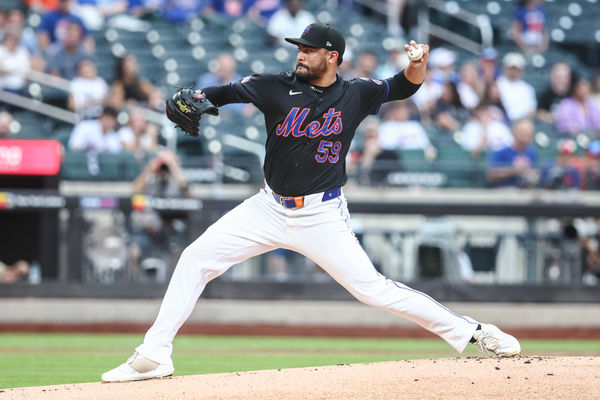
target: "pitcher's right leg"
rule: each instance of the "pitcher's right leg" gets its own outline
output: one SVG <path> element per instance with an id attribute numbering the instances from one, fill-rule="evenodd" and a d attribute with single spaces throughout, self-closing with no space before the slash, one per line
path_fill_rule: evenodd
<path id="1" fill-rule="evenodd" d="M 253 256 L 278 248 L 277 238 L 281 236 L 281 230 L 285 224 L 278 214 L 272 212 L 272 208 L 265 202 L 263 193 L 258 193 L 229 212 L 210 227 L 196 240 L 183 251 L 172 276 L 157 317 L 154 323 L 145 336 L 143 344 L 137 347 L 136 351 L 144 360 L 144 367 L 148 369 L 146 360 L 167 371 L 172 368 L 171 354 L 172 350 L 172 341 L 181 326 L 189 316 L 207 283 L 222 274 L 231 266 Z M 148 379 L 131 373 L 134 361 L 140 363 L 140 357 L 132 357 L 133 361 L 124 364 L 104 374 L 103 381 L 114 381 Z M 127 376 L 122 379 L 125 372 Z"/>
<path id="2" fill-rule="evenodd" d="M 178 330 L 191 313 L 200 295 L 208 282 L 222 274 L 233 265 L 259 254 L 269 251 L 277 247 L 277 230 L 282 229 L 276 214 L 271 213 L 260 193 L 242 203 L 224 216 L 211 226 L 195 241 L 184 250 L 173 274 L 156 320 L 146 335 L 143 344 L 137 348 L 138 352 L 148 358 L 161 363 L 171 359 L 172 341 Z"/>

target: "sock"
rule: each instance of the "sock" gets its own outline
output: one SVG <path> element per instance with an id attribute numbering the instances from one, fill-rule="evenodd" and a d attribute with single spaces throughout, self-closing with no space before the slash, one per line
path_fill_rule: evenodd
<path id="1" fill-rule="evenodd" d="M 473 336 L 470 340 L 470 343 L 476 343 L 476 341 L 474 337 Z M 476 329 L 476 331 L 481 330 L 481 326 L 479 323 Z"/>

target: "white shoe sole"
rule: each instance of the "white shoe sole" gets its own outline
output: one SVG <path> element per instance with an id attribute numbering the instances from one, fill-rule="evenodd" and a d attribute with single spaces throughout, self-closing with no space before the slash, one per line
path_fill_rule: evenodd
<path id="1" fill-rule="evenodd" d="M 174 369 L 173 367 L 165 366 L 161 365 L 154 370 L 144 373 L 125 373 L 119 374 L 115 373 L 112 377 L 110 371 L 102 375 L 102 382 L 105 383 L 126 382 L 165 378 L 173 375 Z"/>

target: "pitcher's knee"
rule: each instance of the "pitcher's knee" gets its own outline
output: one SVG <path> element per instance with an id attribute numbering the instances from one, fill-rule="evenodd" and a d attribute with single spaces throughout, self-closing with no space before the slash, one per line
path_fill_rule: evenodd
<path id="1" fill-rule="evenodd" d="M 194 254 L 195 253 L 191 248 L 191 246 L 187 246 L 182 252 L 177 263 L 177 269 L 181 266 L 185 266 L 193 264 L 193 260 L 196 258 Z"/>
<path id="2" fill-rule="evenodd" d="M 386 308 L 388 305 L 390 300 L 390 296 L 394 297 L 401 294 L 395 292 L 396 287 L 389 285 L 393 282 L 381 275 L 379 275 L 376 279 L 365 281 L 355 282 L 350 285 L 349 290 L 359 301 L 367 305 L 379 308 Z"/>
<path id="3" fill-rule="evenodd" d="M 352 294 L 361 302 L 366 305 L 379 308 L 384 307 L 384 303 L 383 303 L 381 298 L 376 292 L 366 291 L 353 291 Z"/>
<path id="4" fill-rule="evenodd" d="M 217 262 L 216 257 L 210 255 L 208 249 L 203 249 L 199 247 L 188 246 L 182 253 L 176 267 L 175 273 L 189 274 L 194 279 L 199 279 L 204 282 L 207 282 L 221 275 L 228 269 L 229 265 Z"/>

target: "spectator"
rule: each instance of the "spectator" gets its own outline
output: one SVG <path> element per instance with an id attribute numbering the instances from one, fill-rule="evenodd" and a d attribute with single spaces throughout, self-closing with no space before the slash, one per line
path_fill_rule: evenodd
<path id="1" fill-rule="evenodd" d="M 600 129 L 600 108 L 592 99 L 590 95 L 591 91 L 590 82 L 585 78 L 581 78 L 572 85 L 569 95 L 558 104 L 554 117 L 556 122 L 556 126 L 559 132 L 568 134 L 573 136 L 582 133 L 597 133 Z"/>
<path id="2" fill-rule="evenodd" d="M 338 73 L 344 80 L 348 80 L 353 79 L 353 69 L 352 67 L 354 59 L 354 52 L 351 46 L 346 45 L 343 56 L 342 62 L 338 68 Z"/>
<path id="3" fill-rule="evenodd" d="M 384 121 L 381 125 L 379 131 L 379 142 L 382 149 L 387 150 L 412 149 L 420 149 L 427 150 L 432 147 L 427 133 L 421 123 L 410 119 L 411 115 L 411 111 L 409 103 L 405 101 L 395 101 L 388 104 L 384 116 Z"/>
<path id="4" fill-rule="evenodd" d="M 506 147 L 510 147 L 515 143 L 509 127 L 502 122 L 494 119 L 490 105 L 483 103 L 474 108 L 473 117 L 463 126 L 463 139 L 461 143 L 462 147 L 471 152 L 474 157 L 478 157 L 482 151 L 498 151 Z"/>
<path id="5" fill-rule="evenodd" d="M 208 15 L 215 13 L 226 18 L 235 19 L 241 17 L 242 15 L 246 15 L 257 23 L 263 25 L 272 18 L 274 14 L 278 11 L 281 5 L 281 0 L 212 0 L 209 5 L 205 10 Z M 303 25 L 300 29 L 304 29 Z"/>
<path id="6" fill-rule="evenodd" d="M 571 68 L 565 62 L 560 62 L 555 64 L 554 64 L 550 72 L 550 81 L 549 85 L 539 96 L 537 102 L 538 102 L 537 117 L 542 121 L 550 124 L 554 123 L 553 112 L 560 101 L 568 96 L 571 84 L 572 74 Z"/>
<path id="7" fill-rule="evenodd" d="M 69 149 L 75 151 L 86 151 L 89 153 L 97 153 L 106 152 L 117 153 L 122 150 L 121 142 L 118 133 L 116 132 L 118 111 L 113 108 L 106 106 L 103 110 L 99 118 L 94 120 L 84 120 L 76 125 L 71 135 L 68 145 Z"/>
<path id="8" fill-rule="evenodd" d="M 252 0 L 250 2 L 250 6 L 247 11 L 247 15 L 257 23 L 262 26 L 265 26 L 275 13 L 281 8 L 282 2 L 281 0 Z"/>
<path id="9" fill-rule="evenodd" d="M 56 43 L 50 48 L 46 67 L 46 71 L 51 74 L 69 80 L 74 79 L 77 75 L 77 68 L 81 61 L 88 59 L 90 56 L 83 45 L 81 28 L 79 24 L 72 22 L 68 22 L 66 28 L 66 32 L 60 43 Z"/>
<path id="10" fill-rule="evenodd" d="M 73 13 L 82 19 L 86 27 L 93 31 L 101 30 L 103 27 L 106 19 L 116 15 L 123 14 L 128 10 L 128 0 L 77 0 L 77 1 L 72 10 Z"/>
<path id="11" fill-rule="evenodd" d="M 460 100 L 466 109 L 473 109 L 480 103 L 485 87 L 484 83 L 478 76 L 476 63 L 465 63 L 460 68 L 459 74 L 460 78 L 456 88 L 460 97 Z"/>
<path id="12" fill-rule="evenodd" d="M 30 266 L 28 262 L 23 260 L 19 260 L 13 264 L 9 265 L 0 262 L 0 283 L 13 283 L 25 280 L 28 277 L 29 273 Z"/>
<path id="13" fill-rule="evenodd" d="M 600 141 L 596 140 L 590 143 L 585 153 L 584 157 L 574 160 L 576 161 L 575 165 L 579 172 L 582 179 L 581 188 L 587 190 L 600 190 Z"/>
<path id="14" fill-rule="evenodd" d="M 161 13 L 166 20 L 173 23 L 180 23 L 188 21 L 200 14 L 206 5 L 204 0 L 165 0 L 161 8 Z"/>
<path id="15" fill-rule="evenodd" d="M 274 45 L 284 43 L 284 37 L 296 37 L 297 33 L 302 31 L 317 20 L 315 18 L 310 12 L 303 10 L 303 0 L 285 0 L 285 7 L 278 10 L 272 16 L 267 25 L 267 33 L 269 34 L 271 43 Z"/>
<path id="16" fill-rule="evenodd" d="M 374 78 L 375 70 L 377 69 L 378 63 L 377 58 L 375 54 L 369 51 L 365 51 L 360 54 L 357 59 L 355 68 L 351 75 L 355 78 Z"/>
<path id="17" fill-rule="evenodd" d="M 168 278 L 166 271 L 173 258 L 178 256 L 183 246 L 183 232 L 185 223 L 176 216 L 165 216 L 151 209 L 134 212 L 132 216 L 131 233 L 130 260 L 128 268 L 129 277 L 134 279 L 140 277 L 140 267 L 145 271 L 153 268 L 159 282 Z M 188 195 L 188 184 L 181 170 L 177 156 L 172 151 L 163 151 L 151 160 L 143 171 L 132 183 L 132 193 L 161 197 L 180 197 Z"/>
<path id="18" fill-rule="evenodd" d="M 0 41 L 2 38 L 3 32 L 7 23 L 7 10 L 0 6 Z"/>
<path id="19" fill-rule="evenodd" d="M 32 28 L 25 26 L 25 18 L 23 12 L 19 9 L 13 9 L 8 12 L 7 19 L 7 25 L 12 25 L 18 27 L 21 32 L 21 46 L 25 47 L 31 55 L 40 55 L 40 50 L 36 35 Z M 41 68 L 36 68 L 37 70 L 41 70 Z"/>
<path id="20" fill-rule="evenodd" d="M 547 15 L 544 5 L 543 7 L 544 0 L 522 0 L 515 10 L 513 22 L 511 28 L 511 34 L 513 39 L 523 52 L 528 53 L 544 53 L 548 47 L 549 41 L 549 37 L 546 25 L 547 23 Z"/>
<path id="21" fill-rule="evenodd" d="M 463 105 L 460 98 L 456 85 L 450 81 L 446 81 L 443 85 L 442 94 L 436 103 L 432 112 L 432 118 L 436 126 L 447 132 L 454 132 L 460 129 L 469 117 L 469 113 Z"/>
<path id="22" fill-rule="evenodd" d="M 487 104 L 490 106 L 490 110 L 492 114 L 492 118 L 497 121 L 504 122 L 504 123 L 508 122 L 508 118 L 500 97 L 500 92 L 498 86 L 496 82 L 491 82 L 486 85 L 481 103 Z"/>
<path id="23" fill-rule="evenodd" d="M 219 15 L 228 18 L 232 19 L 236 19 L 241 17 L 247 13 L 252 5 L 256 1 L 252 0 L 212 0 L 211 5 L 207 12 L 211 13 L 215 12 Z"/>
<path id="24" fill-rule="evenodd" d="M 12 115 L 8 112 L 4 111 L 0 111 L 0 139 L 9 139 L 12 133 L 11 128 L 12 122 L 13 124 L 13 119 Z"/>
<path id="25" fill-rule="evenodd" d="M 91 60 L 85 59 L 80 61 L 77 70 L 77 75 L 70 83 L 70 93 L 68 99 L 68 108 L 77 113 L 84 119 L 94 119 L 99 117 L 108 95 L 108 86 L 105 80 L 98 76 L 96 66 Z"/>
<path id="26" fill-rule="evenodd" d="M 488 47 L 483 50 L 479 58 L 479 62 L 478 73 L 481 80 L 487 85 L 495 81 L 500 75 L 500 71 L 497 65 L 498 52 L 494 48 Z"/>
<path id="27" fill-rule="evenodd" d="M 58 9 L 59 5 L 59 0 L 25 0 L 24 2 L 29 10 L 43 14 Z"/>
<path id="28" fill-rule="evenodd" d="M 143 171 L 134 181 L 132 185 L 132 192 L 135 194 L 144 194 L 162 197 L 171 197 L 186 196 L 188 193 L 188 184 L 183 174 L 176 154 L 168 150 L 164 150 L 151 160 Z"/>
<path id="29" fill-rule="evenodd" d="M 134 104 L 147 105 L 154 109 L 160 109 L 164 106 L 162 93 L 149 81 L 139 76 L 139 67 L 137 59 L 134 55 L 130 54 L 118 59 L 116 64 L 115 79 L 112 84 L 109 102 L 112 106 L 118 109 L 122 108 L 127 104 Z"/>
<path id="30" fill-rule="evenodd" d="M 132 107 L 129 111 L 129 118 L 128 125 L 121 127 L 118 133 L 121 141 L 125 150 L 133 153 L 140 161 L 147 154 L 153 153 L 157 150 L 158 144 L 158 130 L 157 126 L 153 124 L 149 124 L 146 118 L 145 110 L 139 107 Z"/>
<path id="31" fill-rule="evenodd" d="M 591 96 L 592 100 L 600 107 L 600 75 L 599 73 L 592 81 L 593 83 L 591 91 L 592 91 Z"/>
<path id="32" fill-rule="evenodd" d="M 557 147 L 558 151 L 556 159 L 551 163 L 542 169 L 539 185 L 543 188 L 556 190 L 561 189 L 566 189 L 579 188 L 581 184 L 580 172 L 571 165 L 576 151 L 576 144 L 574 140 L 570 139 L 564 139 L 558 142 Z"/>
<path id="33" fill-rule="evenodd" d="M 237 72 L 237 62 L 231 53 L 227 52 L 219 54 L 214 72 L 209 72 L 199 77 L 196 86 L 197 89 L 207 87 L 227 84 L 240 79 L 241 78 Z"/>
<path id="34" fill-rule="evenodd" d="M 128 0 L 128 14 L 132 15 L 135 18 L 148 19 L 153 17 L 159 8 L 163 5 L 162 0 Z"/>
<path id="35" fill-rule="evenodd" d="M 454 67 L 456 59 L 456 53 L 443 47 L 434 48 L 430 53 L 429 64 L 431 67 L 433 81 L 441 85 L 447 81 L 458 82 L 458 77 Z"/>
<path id="36" fill-rule="evenodd" d="M 429 120 L 432 112 L 443 90 L 443 85 L 433 80 L 431 69 L 427 69 L 425 73 L 425 78 L 423 83 L 419 89 L 411 98 L 412 100 L 419 110 L 422 120 Z"/>
<path id="37" fill-rule="evenodd" d="M 30 67 L 30 60 L 29 53 L 24 47 L 19 44 L 21 39 L 21 30 L 16 26 L 12 25 L 8 25 L 4 32 L 4 36 L 0 48 L 0 89 L 21 95 L 25 94 L 26 75 Z"/>
<path id="38" fill-rule="evenodd" d="M 411 19 L 409 15 L 411 6 L 411 0 L 386 0 L 387 6 L 387 30 L 390 35 L 399 37 L 405 35 L 410 34 L 409 30 L 411 29 L 410 23 Z"/>
<path id="39" fill-rule="evenodd" d="M 579 238 L 580 245 L 582 249 L 582 256 L 583 282 L 589 284 L 598 284 L 600 277 L 600 218 L 596 222 L 596 228 L 594 233 L 590 235 L 580 235 Z"/>
<path id="40" fill-rule="evenodd" d="M 54 11 L 50 11 L 44 15 L 40 24 L 38 32 L 38 40 L 41 51 L 47 54 L 52 44 L 59 43 L 64 37 L 67 31 L 68 25 L 72 23 L 79 25 L 82 35 L 85 49 L 91 54 L 94 49 L 94 42 L 82 20 L 71 12 L 73 0 L 59 0 L 59 7 Z"/>
<path id="41" fill-rule="evenodd" d="M 521 188 L 534 186 L 537 183 L 538 175 L 535 169 L 538 158 L 537 153 L 533 147 L 534 123 L 529 119 L 520 119 L 513 122 L 512 130 L 514 141 L 513 145 L 491 153 L 490 166 L 487 175 L 488 180 L 492 186 L 498 187 L 503 186 L 512 186 Z"/>
<path id="42" fill-rule="evenodd" d="M 503 59 L 503 74 L 497 80 L 501 100 L 504 108 L 510 121 L 533 116 L 537 106 L 537 102 L 534 88 L 528 83 L 521 79 L 525 67 L 526 61 L 524 57 L 518 53 L 507 53 Z"/>
<path id="43" fill-rule="evenodd" d="M 212 86 L 219 86 L 239 80 L 241 77 L 237 72 L 237 62 L 231 53 L 226 52 L 220 54 L 217 58 L 216 68 L 215 68 L 214 72 L 209 72 L 204 74 L 198 78 L 195 88 L 200 89 Z M 233 103 L 220 107 L 219 111 L 230 112 L 247 115 L 251 115 L 254 108 L 251 104 Z"/>
<path id="44" fill-rule="evenodd" d="M 386 79 L 395 75 L 401 71 L 408 66 L 409 61 L 405 51 L 399 47 L 394 46 L 393 48 L 388 51 L 388 58 L 385 63 L 378 66 L 374 74 L 376 78 L 381 80 Z M 346 57 L 346 52 L 344 55 L 344 60 Z"/>
<path id="45" fill-rule="evenodd" d="M 378 185 L 385 184 L 387 175 L 393 171 L 397 171 L 402 169 L 398 152 L 390 149 L 383 149 L 379 141 L 379 135 L 380 123 L 378 117 L 368 117 L 361 125 L 361 132 L 363 140 L 362 150 L 356 154 L 356 159 L 352 164 L 350 169 L 354 169 L 353 174 L 356 175 L 358 183 L 362 185 Z"/>

